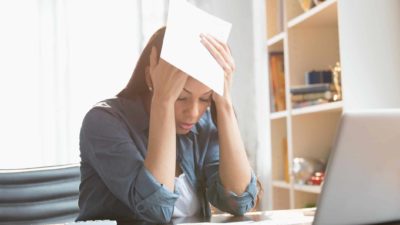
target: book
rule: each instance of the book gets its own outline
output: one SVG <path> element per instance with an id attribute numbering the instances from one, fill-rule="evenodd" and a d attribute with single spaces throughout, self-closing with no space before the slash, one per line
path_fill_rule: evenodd
<path id="1" fill-rule="evenodd" d="M 292 102 L 300 102 L 304 101 L 322 99 L 329 100 L 329 101 L 333 99 L 334 93 L 331 91 L 327 91 L 323 92 L 306 93 L 302 94 L 292 94 L 291 97 Z"/>
<path id="2" fill-rule="evenodd" d="M 329 83 L 333 83 L 333 78 L 332 71 L 328 70 L 319 71 L 313 70 L 308 72 L 305 75 L 305 83 L 308 84 Z"/>
<path id="3" fill-rule="evenodd" d="M 319 84 L 314 84 L 291 86 L 290 91 L 292 94 L 301 94 L 312 93 L 330 91 L 331 89 L 331 84 L 323 83 Z"/>
<path id="4" fill-rule="evenodd" d="M 284 58 L 283 53 L 277 52 L 279 53 L 271 53 L 269 57 L 269 61 L 270 83 L 272 87 L 272 91 L 274 102 L 274 107 L 270 107 L 275 109 L 275 111 L 282 111 L 286 110 L 286 102 L 285 97 L 286 99 L 285 90 L 285 86 L 284 65 Z"/>
<path id="5" fill-rule="evenodd" d="M 292 104 L 292 108 L 295 109 L 304 107 L 308 106 L 317 105 L 325 103 L 327 103 L 330 101 L 323 99 L 319 99 L 315 100 L 312 100 L 300 102 L 293 102 Z"/>

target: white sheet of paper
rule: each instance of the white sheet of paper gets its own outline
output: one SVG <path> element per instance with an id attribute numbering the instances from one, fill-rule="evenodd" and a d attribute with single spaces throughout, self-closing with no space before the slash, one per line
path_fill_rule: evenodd
<path id="1" fill-rule="evenodd" d="M 178 223 L 178 225 L 223 225 L 227 224 L 232 225 L 311 225 L 313 221 L 314 217 L 306 215 L 304 214 L 310 214 L 315 208 L 313 209 L 307 209 L 296 211 L 284 210 L 280 211 L 280 210 L 275 211 L 263 212 L 260 214 L 265 214 L 266 219 L 259 221 L 247 221 L 239 222 L 217 223 L 210 222 L 192 223 Z M 250 212 L 249 215 L 252 214 L 256 215 L 261 212 Z M 219 214 L 223 217 L 224 215 Z"/>
<path id="2" fill-rule="evenodd" d="M 252 221 L 243 221 L 239 222 L 235 222 L 219 223 L 206 222 L 192 223 L 181 223 L 177 225 L 248 225 L 254 222 Z"/>
<path id="3" fill-rule="evenodd" d="M 168 62 L 176 67 L 204 84 L 220 95 L 223 95 L 224 87 L 224 71 L 214 58 L 200 41 L 200 34 L 203 33 L 209 34 L 226 43 L 232 26 L 231 24 L 205 12 L 199 9 L 185 0 L 170 0 L 166 31 L 164 38 L 161 54 L 161 58 Z"/>

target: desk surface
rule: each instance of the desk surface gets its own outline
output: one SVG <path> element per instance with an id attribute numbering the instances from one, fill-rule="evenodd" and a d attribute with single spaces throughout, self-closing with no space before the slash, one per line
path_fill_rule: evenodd
<path id="1" fill-rule="evenodd" d="M 250 221 L 254 221 L 271 220 L 273 215 L 283 218 L 284 217 L 291 217 L 299 215 L 300 212 L 307 217 L 310 216 L 312 220 L 312 210 L 308 209 L 299 209 L 297 210 L 283 210 L 275 211 L 253 212 L 247 213 L 243 216 L 237 217 L 227 214 L 220 214 L 214 215 L 210 218 L 194 217 L 179 218 L 175 218 L 169 223 L 164 225 L 175 225 L 183 223 L 198 223 L 202 222 L 221 223 L 239 222 Z M 115 221 L 92 221 L 90 222 L 80 222 L 69 224 L 70 225 L 74 224 L 79 225 L 113 225 L 117 224 Z M 148 222 L 140 221 L 135 221 L 133 222 L 119 222 L 118 221 L 118 225 L 156 225 Z M 400 225 L 400 221 L 396 222 L 392 222 L 379 224 L 380 225 Z M 311 222 L 303 223 L 305 222 L 301 222 L 297 224 L 305 225 L 309 224 L 311 225 Z M 298 223 L 296 223 L 290 223 L 294 225 Z"/>

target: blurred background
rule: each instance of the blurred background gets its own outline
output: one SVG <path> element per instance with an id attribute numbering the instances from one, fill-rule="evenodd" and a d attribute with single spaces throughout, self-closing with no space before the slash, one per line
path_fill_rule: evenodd
<path id="1" fill-rule="evenodd" d="M 0 0 L 0 26 L 1 30 L 0 45 L 0 78 L 2 101 L 0 124 L 2 140 L 0 168 L 20 168 L 79 162 L 79 130 L 83 117 L 94 103 L 115 96 L 128 82 L 138 57 L 149 36 L 166 22 L 168 1 L 156 0 L 137 1 L 127 0 L 86 0 L 82 1 L 74 0 Z"/>

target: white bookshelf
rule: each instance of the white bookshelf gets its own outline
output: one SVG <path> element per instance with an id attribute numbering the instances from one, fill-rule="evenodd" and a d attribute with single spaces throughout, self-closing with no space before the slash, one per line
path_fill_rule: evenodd
<path id="1" fill-rule="evenodd" d="M 329 0 L 321 3 L 317 6 L 310 9 L 309 11 L 305 12 L 298 16 L 290 20 L 287 24 L 288 28 L 292 28 L 296 26 L 300 28 L 314 27 L 323 26 L 333 26 L 337 25 L 337 0 Z"/>
<path id="2" fill-rule="evenodd" d="M 286 111 L 281 111 L 279 112 L 274 112 L 270 114 L 270 119 L 273 120 L 284 118 L 288 115 L 288 112 Z"/>
<path id="3" fill-rule="evenodd" d="M 294 109 L 292 111 L 291 115 L 293 116 L 305 114 L 316 113 L 327 111 L 341 111 L 343 106 L 343 105 L 342 101 L 336 101 L 338 102 L 324 103 L 322 104 L 305 107 Z"/>
<path id="4" fill-rule="evenodd" d="M 267 45 L 270 51 L 282 51 L 283 49 L 283 42 L 285 38 L 285 33 L 282 32 L 274 36 L 267 40 Z"/>
<path id="5" fill-rule="evenodd" d="M 304 185 L 296 184 L 291 173 L 291 163 L 294 157 L 304 157 L 318 159 L 326 162 L 329 155 L 341 114 L 343 106 L 341 101 L 327 103 L 299 108 L 292 108 L 290 93 L 290 87 L 304 84 L 304 73 L 313 70 L 328 70 L 339 61 L 339 46 L 337 6 L 337 0 L 328 0 L 306 11 L 301 8 L 298 0 L 265 0 L 266 8 L 267 33 L 266 42 L 268 53 L 280 52 L 284 53 L 284 69 L 286 110 L 277 112 L 271 112 L 269 116 L 271 133 L 272 195 L 271 201 L 272 209 L 302 208 L 315 205 L 322 188 L 318 185 Z"/>

